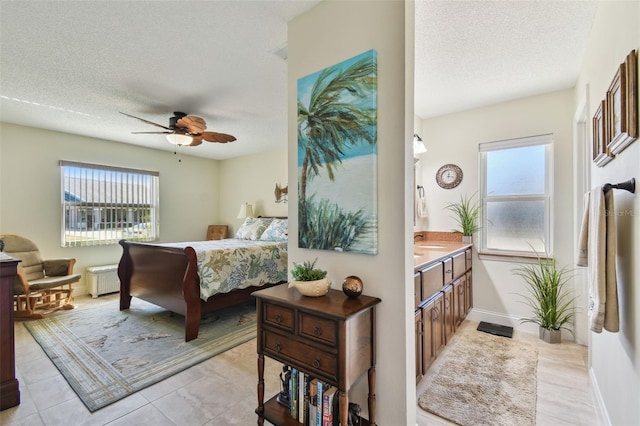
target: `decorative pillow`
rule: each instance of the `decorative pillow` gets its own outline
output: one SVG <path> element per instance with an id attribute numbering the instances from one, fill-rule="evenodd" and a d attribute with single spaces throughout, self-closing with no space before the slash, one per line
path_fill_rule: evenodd
<path id="1" fill-rule="evenodd" d="M 258 240 L 265 230 L 268 227 L 272 220 L 271 218 L 246 218 L 244 222 L 238 230 L 234 237 L 237 239 Z"/>
<path id="2" fill-rule="evenodd" d="M 288 229 L 288 219 L 273 219 L 270 224 L 261 236 L 259 240 L 272 241 L 288 241 L 288 234 L 287 236 Z"/>

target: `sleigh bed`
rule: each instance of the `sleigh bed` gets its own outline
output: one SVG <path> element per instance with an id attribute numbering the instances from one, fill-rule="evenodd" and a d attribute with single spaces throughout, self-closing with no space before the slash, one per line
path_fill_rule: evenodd
<path id="1" fill-rule="evenodd" d="M 120 240 L 123 252 L 118 269 L 120 281 L 120 310 L 128 309 L 133 296 L 185 316 L 185 342 L 197 338 L 202 315 L 218 309 L 252 300 L 251 293 L 261 288 L 265 288 L 287 282 L 287 241 L 253 240 L 233 238 L 221 240 L 160 244 L 140 243 Z"/>

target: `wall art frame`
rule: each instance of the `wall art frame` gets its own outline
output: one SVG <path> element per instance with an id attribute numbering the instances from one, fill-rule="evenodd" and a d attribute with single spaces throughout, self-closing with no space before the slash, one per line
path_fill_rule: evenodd
<path id="1" fill-rule="evenodd" d="M 298 248 L 369 254 L 378 254 L 377 194 L 377 51 L 370 50 L 299 79 L 297 84 L 298 124 Z"/>
<path id="2" fill-rule="evenodd" d="M 607 98 L 608 106 L 607 115 L 609 126 L 609 135 L 607 147 L 613 155 L 617 155 L 638 138 L 638 114 L 637 59 L 636 52 L 634 49 L 626 58 L 624 63 L 621 64 L 607 92 Z"/>
<path id="3" fill-rule="evenodd" d="M 607 147 L 609 134 L 606 111 L 607 111 L 607 100 L 603 99 L 594 114 L 592 121 L 592 139 L 593 143 L 592 150 L 592 155 L 593 161 L 598 167 L 602 167 L 612 160 L 614 158 Z"/>

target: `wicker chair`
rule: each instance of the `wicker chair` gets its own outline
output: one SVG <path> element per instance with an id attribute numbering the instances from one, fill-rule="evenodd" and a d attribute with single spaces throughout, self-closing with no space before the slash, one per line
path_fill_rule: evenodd
<path id="1" fill-rule="evenodd" d="M 14 287 L 14 305 L 16 318 L 44 318 L 44 315 L 59 309 L 73 309 L 72 284 L 80 280 L 81 275 L 72 273 L 76 259 L 59 259 L 43 260 L 37 246 L 30 240 L 21 236 L 12 234 L 0 234 L 0 239 L 4 240 L 4 249 L 6 254 L 21 261 L 18 267 L 18 273 Z"/>

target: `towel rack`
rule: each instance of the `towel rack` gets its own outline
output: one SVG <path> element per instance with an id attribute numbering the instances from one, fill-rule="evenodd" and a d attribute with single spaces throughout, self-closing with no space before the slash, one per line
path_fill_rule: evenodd
<path id="1" fill-rule="evenodd" d="M 616 184 L 604 184 L 602 188 L 604 193 L 607 193 L 609 190 L 614 189 L 622 189 L 628 191 L 632 193 L 635 193 L 635 178 L 631 178 L 630 180 Z"/>

